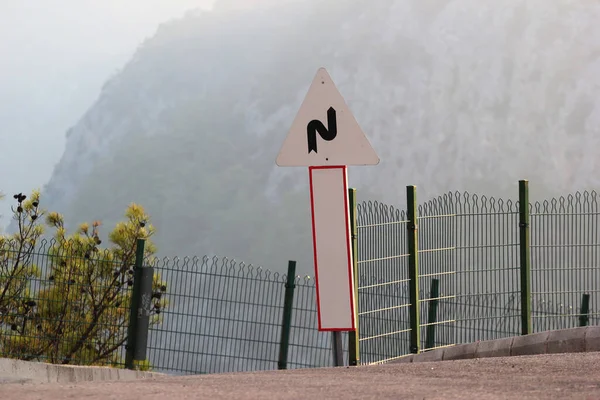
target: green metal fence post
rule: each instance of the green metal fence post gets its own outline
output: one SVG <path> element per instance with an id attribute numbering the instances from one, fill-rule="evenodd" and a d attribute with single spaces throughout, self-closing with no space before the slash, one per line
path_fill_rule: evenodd
<path id="1" fill-rule="evenodd" d="M 582 295 L 582 299 L 579 320 L 579 325 L 580 327 L 584 327 L 588 325 L 589 321 L 589 314 L 590 294 L 586 294 L 588 293 Z"/>
<path id="2" fill-rule="evenodd" d="M 418 232 L 416 186 L 407 186 L 408 225 L 407 227 L 408 231 L 409 270 L 408 273 L 409 277 L 410 307 L 409 311 L 410 317 L 410 352 L 417 354 L 420 350 L 420 331 L 419 310 L 420 306 L 419 302 L 418 261 Z"/>
<path id="3" fill-rule="evenodd" d="M 284 305 L 282 321 L 282 326 L 279 352 L 278 369 L 282 370 L 287 369 L 287 363 L 292 316 L 296 271 L 296 261 L 289 260 L 288 265 L 287 278 L 286 280 Z"/>
<path id="4" fill-rule="evenodd" d="M 439 279 L 432 279 L 431 283 L 430 294 L 430 298 L 428 308 L 428 322 L 426 336 L 426 349 L 430 349 L 435 347 L 435 330 L 437 319 L 438 300 L 439 294 Z"/>
<path id="5" fill-rule="evenodd" d="M 134 272 L 134 281 L 131 297 L 129 322 L 127 339 L 125 367 L 128 369 L 134 369 L 134 359 L 136 348 L 136 343 L 138 335 L 138 309 L 141 303 L 141 279 L 136 279 L 135 271 L 143 269 L 143 263 L 145 240 L 143 239 L 138 239 L 136 245 L 136 252 Z"/>
<path id="6" fill-rule="evenodd" d="M 529 200 L 529 189 L 527 180 L 519 180 L 519 219 L 520 241 L 520 275 L 521 297 L 521 327 L 522 335 L 526 335 L 532 333 L 531 301 L 531 270 L 530 247 L 530 223 Z"/>
<path id="7" fill-rule="evenodd" d="M 349 188 L 348 193 L 350 216 L 353 267 L 354 287 L 354 295 L 355 331 L 349 331 L 349 366 L 357 366 L 360 360 L 359 325 L 358 307 L 359 297 L 358 289 L 359 285 L 358 264 L 358 241 L 357 216 L 356 193 L 356 188 Z"/>

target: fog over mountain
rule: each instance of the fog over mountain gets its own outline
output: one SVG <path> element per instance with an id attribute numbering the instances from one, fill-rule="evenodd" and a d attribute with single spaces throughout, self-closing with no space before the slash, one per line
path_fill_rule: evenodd
<path id="1" fill-rule="evenodd" d="M 2 62 L 0 68 L 0 168 L 0 191 L 10 194 L 21 191 L 27 192 L 34 188 L 42 188 L 51 176 L 52 170 L 64 151 L 66 130 L 77 121 L 99 95 L 102 84 L 126 63 L 142 40 L 153 35 L 160 23 L 183 16 L 189 9 L 209 8 L 214 0 L 105 0 L 101 1 L 83 0 L 53 0 L 49 2 L 36 0 L 2 0 L 0 4 L 0 51 Z M 0 227 L 9 222 L 10 201 L 0 202 Z"/>
<path id="2" fill-rule="evenodd" d="M 539 198 L 599 187 L 600 65 L 600 4 L 590 1 L 505 0 L 499 3 L 470 0 L 362 0 L 328 1 L 307 0 L 221 1 L 211 11 L 189 14 L 184 18 L 161 25 L 155 35 L 144 42 L 117 74 L 105 82 L 96 100 L 67 132 L 64 152 L 44 190 L 46 207 L 65 213 L 69 224 L 99 218 L 109 226 L 119 219 L 128 202 L 136 201 L 147 207 L 158 230 L 156 240 L 162 255 L 222 254 L 279 269 L 289 258 L 299 260 L 302 270 L 312 270 L 306 169 L 275 167 L 276 155 L 317 68 L 326 67 L 382 160 L 378 166 L 350 168 L 351 185 L 357 187 L 361 196 L 403 206 L 406 184 L 417 184 L 421 202 L 445 192 L 458 190 L 516 199 L 518 179 L 530 179 L 533 196 Z"/>

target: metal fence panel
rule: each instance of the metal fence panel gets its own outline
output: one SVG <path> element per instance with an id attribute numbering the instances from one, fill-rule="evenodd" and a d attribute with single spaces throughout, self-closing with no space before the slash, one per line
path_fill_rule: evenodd
<path id="1" fill-rule="evenodd" d="M 377 202 L 364 202 L 357 205 L 358 251 L 358 278 L 360 362 L 368 364 L 392 359 L 409 351 L 410 337 L 408 271 L 408 253 L 406 236 L 407 220 L 405 212 Z"/>
<path id="2" fill-rule="evenodd" d="M 418 207 L 419 257 L 419 272 L 421 327 L 421 349 L 426 350 L 455 344 L 456 315 L 455 302 L 456 280 L 456 237 L 455 232 L 456 216 L 454 212 L 453 195 L 445 195 L 433 199 Z M 431 289 L 433 280 L 437 280 L 438 292 L 437 296 L 432 296 Z M 436 302 L 437 310 L 436 315 L 430 316 L 431 302 Z M 434 334 L 433 338 L 429 338 L 431 344 L 427 344 L 428 334 Z"/>
<path id="3" fill-rule="evenodd" d="M 36 248 L 22 249 L 5 240 L 0 240 L 0 356 L 40 361 L 123 366 L 132 277 L 131 262 L 116 262 L 109 252 L 91 252 L 42 240 Z M 449 193 L 424 203 L 418 209 L 421 349 L 520 335 L 520 308 L 519 203 L 463 193 Z M 277 369 L 286 276 L 224 258 L 207 257 L 155 260 L 151 264 L 167 287 L 161 295 L 167 302 L 166 307 L 153 310 L 161 320 L 150 327 L 147 354 L 153 370 L 173 374 L 192 374 Z M 568 328 L 583 324 L 600 325 L 600 213 L 597 192 L 584 192 L 530 205 L 532 307 L 534 331 Z M 358 257 L 358 309 L 361 364 L 383 363 L 410 353 L 408 221 L 406 212 L 385 204 L 370 201 L 357 204 Z M 315 281 L 310 277 L 296 277 L 287 368 L 325 367 L 333 365 L 331 332 L 318 332 Z M 111 299 L 103 309 L 94 306 L 98 293 L 108 293 Z M 343 333 L 344 357 L 348 364 L 348 334 Z M 13 279 L 12 289 L 6 290 L 8 279 Z M 585 316 L 581 311 L 582 303 L 588 306 Z M 77 339 L 89 329 L 83 340 Z"/>
<path id="4" fill-rule="evenodd" d="M 310 367 L 318 367 L 333 366 L 333 357 L 330 332 L 319 332 L 318 329 L 315 280 L 309 277 L 297 278 L 294 301 L 290 342 L 288 368 L 292 369 Z M 346 350 L 347 335 L 344 335 L 344 347 Z"/>
<path id="5" fill-rule="evenodd" d="M 456 299 L 454 304 L 456 319 L 456 330 L 455 343 L 466 343 L 482 340 L 489 340 L 520 334 L 519 238 L 518 223 L 518 206 L 517 202 L 498 200 L 484 196 L 455 193 L 454 200 L 456 215 L 455 233 L 456 237 Z"/>
<path id="6" fill-rule="evenodd" d="M 226 259 L 204 257 L 200 259 L 162 259 L 153 266 L 171 286 L 167 298 L 169 305 L 162 314 L 163 324 L 150 329 L 148 352 L 150 363 L 158 372 L 189 373 L 195 374 L 277 369 L 277 364 L 285 284 L 285 276 Z"/>
<path id="7" fill-rule="evenodd" d="M 579 193 L 547 201 L 534 203 L 531 208 L 532 295 L 533 325 L 534 331 L 562 329 L 580 326 L 580 310 L 583 294 L 589 294 L 589 325 L 600 325 L 600 265 L 599 252 L 600 248 L 598 195 L 595 191 Z"/>

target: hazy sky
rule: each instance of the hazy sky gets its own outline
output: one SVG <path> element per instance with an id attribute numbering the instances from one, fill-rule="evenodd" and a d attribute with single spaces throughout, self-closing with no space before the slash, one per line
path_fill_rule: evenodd
<path id="1" fill-rule="evenodd" d="M 184 15 L 187 10 L 197 8 L 210 8 L 215 0 L 0 0 L 0 116 L 0 190 L 10 196 L 0 204 L 1 226 L 8 224 L 11 195 L 19 191 L 28 192 L 34 188 L 41 188 L 50 177 L 53 167 L 63 153 L 65 131 L 75 123 L 96 98 L 104 81 L 125 63 L 142 41 L 154 34 L 159 24 Z"/>

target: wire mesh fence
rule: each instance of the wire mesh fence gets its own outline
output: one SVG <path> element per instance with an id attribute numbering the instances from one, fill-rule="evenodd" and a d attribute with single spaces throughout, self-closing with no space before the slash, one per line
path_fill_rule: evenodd
<path id="1" fill-rule="evenodd" d="M 547 201 L 534 203 L 531 207 L 531 219 L 532 231 L 531 244 L 532 274 L 532 314 L 534 330 L 538 331 L 571 328 L 579 325 L 583 317 L 591 325 L 600 324 L 600 261 L 599 257 L 600 241 L 598 230 L 599 222 L 598 196 L 595 191 L 579 193 Z M 588 309 L 587 314 L 581 314 L 581 308 Z"/>
<path id="2" fill-rule="evenodd" d="M 463 193 L 448 193 L 417 207 L 418 263 L 410 253 L 408 243 L 412 234 L 407 212 L 378 202 L 364 202 L 357 205 L 358 321 L 361 364 L 383 363 L 410 353 L 414 334 L 411 307 L 410 267 L 418 270 L 417 308 L 421 350 L 521 334 L 520 233 L 519 203 Z M 56 363 L 123 366 L 130 310 L 135 250 L 119 254 L 81 244 L 43 241 L 33 245 L 0 239 L 0 356 Z M 154 306 L 148 336 L 147 361 L 153 370 L 173 374 L 193 374 L 278 369 L 287 276 L 225 258 L 207 257 L 146 260 L 155 270 Z M 597 192 L 586 192 L 531 205 L 531 288 L 533 331 L 600 324 L 599 210 Z M 333 366 L 332 333 L 318 331 L 315 280 L 310 277 L 295 276 L 287 362 L 287 368 Z M 345 363 L 349 363 L 348 334 L 342 335 Z"/>
<path id="3" fill-rule="evenodd" d="M 457 192 L 449 193 L 422 204 L 418 209 L 419 299 L 420 341 L 422 350 L 457 344 L 520 335 L 522 330 L 520 233 L 519 202 Z M 528 205 L 531 212 L 531 263 L 533 332 L 600 324 L 600 276 L 598 224 L 598 197 L 596 192 L 584 192 L 557 199 Z M 409 353 L 411 324 L 408 309 L 410 305 L 408 278 L 407 217 L 406 212 L 384 204 L 368 201 L 358 205 L 359 324 L 361 345 L 361 362 L 366 363 L 384 362 Z M 382 323 L 380 316 L 397 309 L 393 325 Z M 386 296 L 381 295 L 392 286 L 395 290 Z M 384 341 L 390 336 L 400 337 L 395 341 Z"/>
<path id="4" fill-rule="evenodd" d="M 330 332 L 320 332 L 317 330 L 318 322 L 316 298 L 316 283 L 314 279 L 306 277 L 296 277 L 296 284 L 294 298 L 294 304 L 292 313 L 291 336 L 289 346 L 289 355 L 288 368 L 292 369 L 310 367 L 319 367 L 332 366 L 334 361 L 332 350 L 332 337 Z M 348 364 L 348 336 L 345 331 L 342 335 L 342 340 L 344 352 L 344 363 Z"/>
<path id="5" fill-rule="evenodd" d="M 171 289 L 167 296 L 169 304 L 162 314 L 163 324 L 150 329 L 148 344 L 149 361 L 158 371 L 201 374 L 207 373 L 269 369 L 276 367 L 282 303 L 278 301 L 283 295 L 284 277 L 252 266 L 226 259 L 203 257 L 204 258 L 166 259 L 159 260 L 152 265 L 170 284 Z"/>
<path id="6" fill-rule="evenodd" d="M 150 329 L 148 351 L 148 360 L 157 371 L 179 374 L 197 374 L 277 369 L 285 289 L 287 276 L 225 258 L 206 256 L 201 259 L 162 259 L 152 266 L 170 283 L 172 288 L 168 295 L 168 307 L 163 313 L 163 323 Z M 297 277 L 293 309 L 288 368 L 325 366 L 331 364 L 331 351 L 324 334 L 315 329 L 317 312 L 314 297 L 314 279 Z"/>
<path id="7" fill-rule="evenodd" d="M 453 199 L 455 212 L 454 235 L 456 242 L 454 264 L 456 271 L 456 296 L 454 307 L 456 318 L 455 343 L 467 343 L 479 340 L 488 340 L 520 334 L 519 237 L 518 204 L 509 200 L 505 201 L 475 195 L 454 193 L 450 195 Z"/>
<path id="8" fill-rule="evenodd" d="M 205 257 L 201 259 L 164 259 L 157 262 L 153 266 L 173 288 L 168 294 L 168 307 L 163 314 L 163 323 L 150 329 L 148 350 L 150 363 L 156 371 L 177 374 L 197 374 L 278 369 L 285 287 L 287 276 L 225 258 Z M 317 311 L 315 297 L 315 282 L 313 278 L 296 276 L 287 368 L 319 367 L 332 365 L 332 353 L 328 334 L 317 330 Z"/>
<path id="9" fill-rule="evenodd" d="M 409 338 L 410 328 L 408 307 L 410 302 L 408 292 L 408 252 L 406 236 L 407 220 L 405 212 L 377 202 L 365 202 L 357 205 L 357 219 L 359 256 L 358 261 L 358 302 L 360 357 L 362 363 L 371 363 L 392 358 L 409 352 Z"/>
<path id="10" fill-rule="evenodd" d="M 429 201 L 418 207 L 419 252 L 420 322 L 421 349 L 427 350 L 450 345 L 455 343 L 454 335 L 456 331 L 456 309 L 450 305 L 456 304 L 456 272 L 457 264 L 454 260 L 456 246 L 454 205 L 452 196 L 444 195 Z"/>
<path id="11" fill-rule="evenodd" d="M 17 242 L 5 240 L 0 242 L 0 356 L 35 361 L 77 365 L 105 365 L 124 368 L 135 260 L 131 257 L 116 260 L 112 252 L 105 250 L 90 253 L 88 248 L 76 244 L 42 240 L 33 248 L 19 247 Z M 145 263 L 153 267 L 161 289 L 152 294 L 152 300 L 161 300 L 154 303 L 152 322 L 148 333 L 147 366 L 155 371 L 173 374 L 196 374 L 276 369 L 278 365 L 286 276 L 224 258 L 206 256 L 202 258 L 150 259 Z M 332 366 L 331 334 L 318 331 L 314 278 L 296 276 L 287 368 Z M 347 334 L 343 334 L 343 344 L 347 349 Z M 346 349 L 344 362 L 348 363 L 348 353 Z"/>

